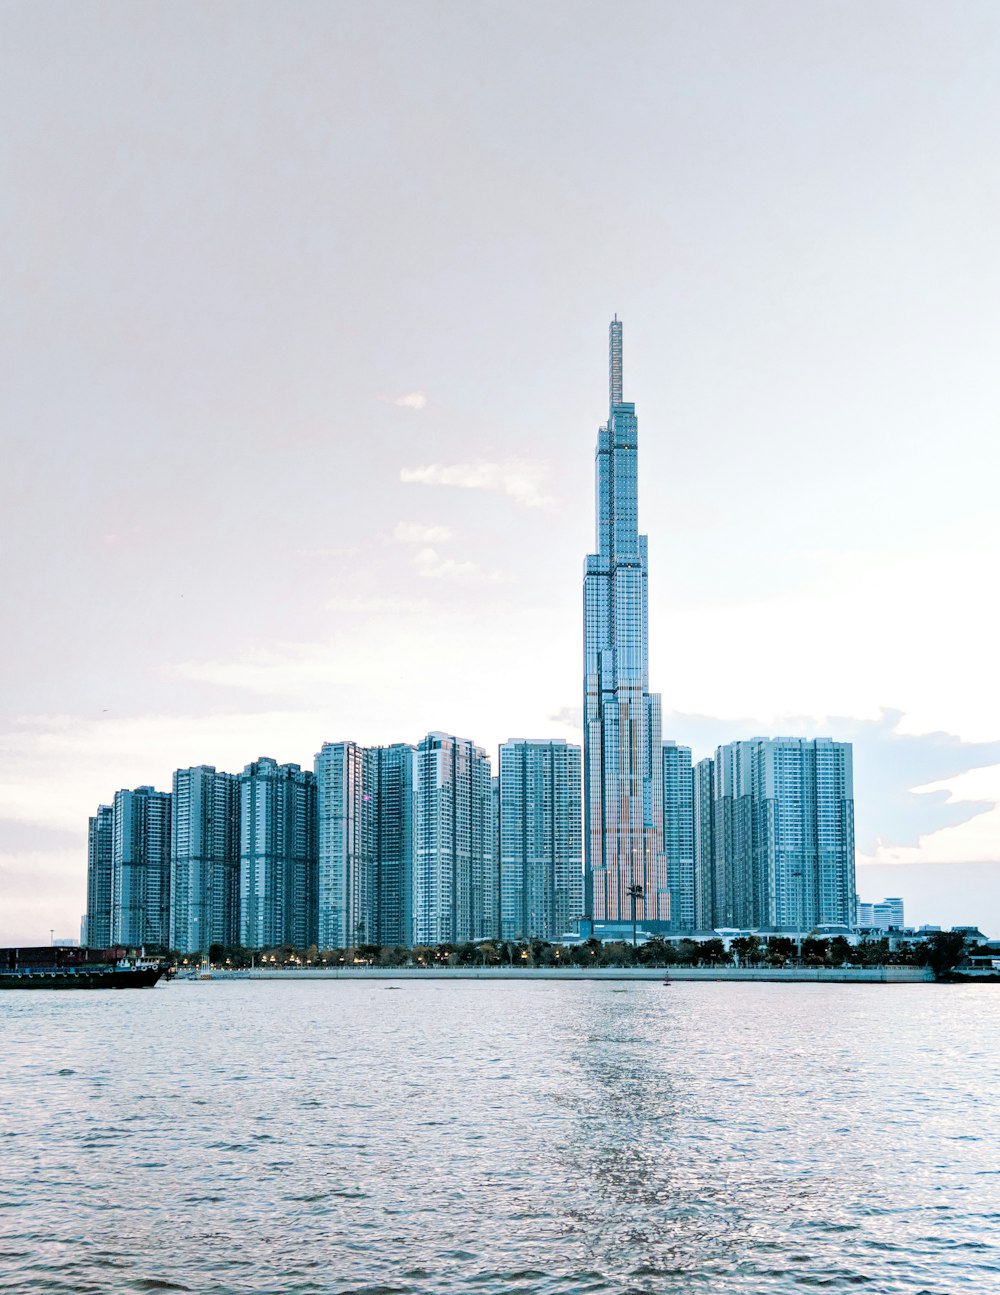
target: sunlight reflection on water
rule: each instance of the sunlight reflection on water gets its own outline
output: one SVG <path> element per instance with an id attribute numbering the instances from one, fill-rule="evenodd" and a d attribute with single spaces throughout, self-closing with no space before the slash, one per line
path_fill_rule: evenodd
<path id="1" fill-rule="evenodd" d="M 640 983 L 621 989 L 602 983 L 404 981 L 393 994 L 382 981 L 173 983 L 137 993 L 6 993 L 0 1000 L 0 1284 L 5 1292 L 193 1292 L 307 1295 L 539 1292 L 785 1292 L 814 1287 L 944 1295 L 1000 1289 L 1000 1117 L 995 1097 L 1000 1073 L 1000 995 L 991 987 Z"/>

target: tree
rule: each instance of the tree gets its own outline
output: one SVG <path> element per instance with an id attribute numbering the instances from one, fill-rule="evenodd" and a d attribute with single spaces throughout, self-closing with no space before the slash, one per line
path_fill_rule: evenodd
<path id="1" fill-rule="evenodd" d="M 829 946 L 825 939 L 813 937 L 808 937 L 802 941 L 802 959 L 805 965 L 816 967 L 826 965 L 828 960 Z"/>
<path id="2" fill-rule="evenodd" d="M 788 964 L 795 956 L 795 941 L 789 937 L 771 936 L 767 943 L 767 959 L 771 966 L 782 967 Z"/>
<path id="3" fill-rule="evenodd" d="M 931 968 L 937 980 L 946 979 L 964 959 L 967 953 L 969 943 L 968 938 L 963 932 L 953 931 L 932 932 L 924 939 L 922 952 L 927 965 Z"/>
<path id="4" fill-rule="evenodd" d="M 689 941 L 682 942 L 681 951 L 682 955 L 688 945 L 692 945 L 695 957 L 700 961 L 710 966 L 729 961 L 723 940 L 716 937 L 704 941 L 699 945 Z M 681 961 L 688 960 L 682 957 Z M 689 959 L 694 962 L 694 958 Z"/>
<path id="5" fill-rule="evenodd" d="M 829 949 L 829 957 L 833 966 L 842 966 L 852 961 L 853 953 L 850 943 L 844 936 L 834 936 L 830 942 Z"/>

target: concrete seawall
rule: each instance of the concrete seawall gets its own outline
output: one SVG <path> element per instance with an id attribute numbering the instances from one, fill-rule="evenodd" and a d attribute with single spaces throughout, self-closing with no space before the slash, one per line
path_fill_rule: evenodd
<path id="1" fill-rule="evenodd" d="M 214 971 L 208 974 L 212 980 L 254 979 L 258 980 L 341 979 L 403 980 L 456 979 L 461 980 L 660 981 L 728 981 L 838 983 L 883 983 L 900 984 L 933 982 L 933 976 L 929 969 L 891 966 L 870 968 L 737 968 L 733 967 L 629 968 L 473 968 L 469 967 L 401 968 L 352 967 L 338 968 L 257 968 L 239 971 Z"/>

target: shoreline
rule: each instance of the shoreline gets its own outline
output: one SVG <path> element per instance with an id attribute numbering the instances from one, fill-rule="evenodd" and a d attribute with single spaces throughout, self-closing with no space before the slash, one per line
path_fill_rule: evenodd
<path id="1" fill-rule="evenodd" d="M 473 967 L 395 968 L 349 967 L 261 968 L 179 973 L 176 979 L 185 981 L 280 980 L 330 979 L 339 980 L 515 980 L 688 982 L 701 981 L 728 981 L 793 983 L 934 984 L 934 974 L 927 968 L 890 966 L 873 968 L 651 968 L 521 968 Z"/>

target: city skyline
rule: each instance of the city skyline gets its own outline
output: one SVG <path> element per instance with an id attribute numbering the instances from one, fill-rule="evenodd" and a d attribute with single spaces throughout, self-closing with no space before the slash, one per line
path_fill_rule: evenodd
<path id="1" fill-rule="evenodd" d="M 347 733 L 372 746 L 435 730 L 468 735 L 492 752 L 514 733 L 580 740 L 579 561 L 592 530 L 592 431 L 605 401 L 603 326 L 614 311 L 630 322 L 627 391 L 643 414 L 642 518 L 655 557 L 649 599 L 651 679 L 665 692 L 664 731 L 702 759 L 723 742 L 770 733 L 843 738 L 854 743 L 860 896 L 904 895 L 913 921 L 1000 925 L 1000 702 L 991 686 L 997 529 L 996 220 L 995 7 L 974 0 L 959 11 L 916 3 L 818 8 L 806 24 L 791 6 L 701 6 L 697 22 L 668 6 L 632 5 L 610 49 L 604 11 L 588 4 L 481 20 L 471 13 L 358 13 L 348 31 L 323 6 L 301 5 L 297 24 L 255 7 L 236 38 L 223 8 L 87 13 L 20 6 L 1 15 L 0 76 L 10 208 L 5 246 L 2 527 L 8 607 L 0 733 L 0 941 L 18 943 L 76 931 L 87 818 L 113 787 L 169 783 L 193 759 L 235 770 L 262 751 L 306 767 L 320 741 Z M 627 86 L 612 114 L 593 88 L 610 77 Z M 608 204 L 607 175 L 628 176 L 629 199 Z"/>

